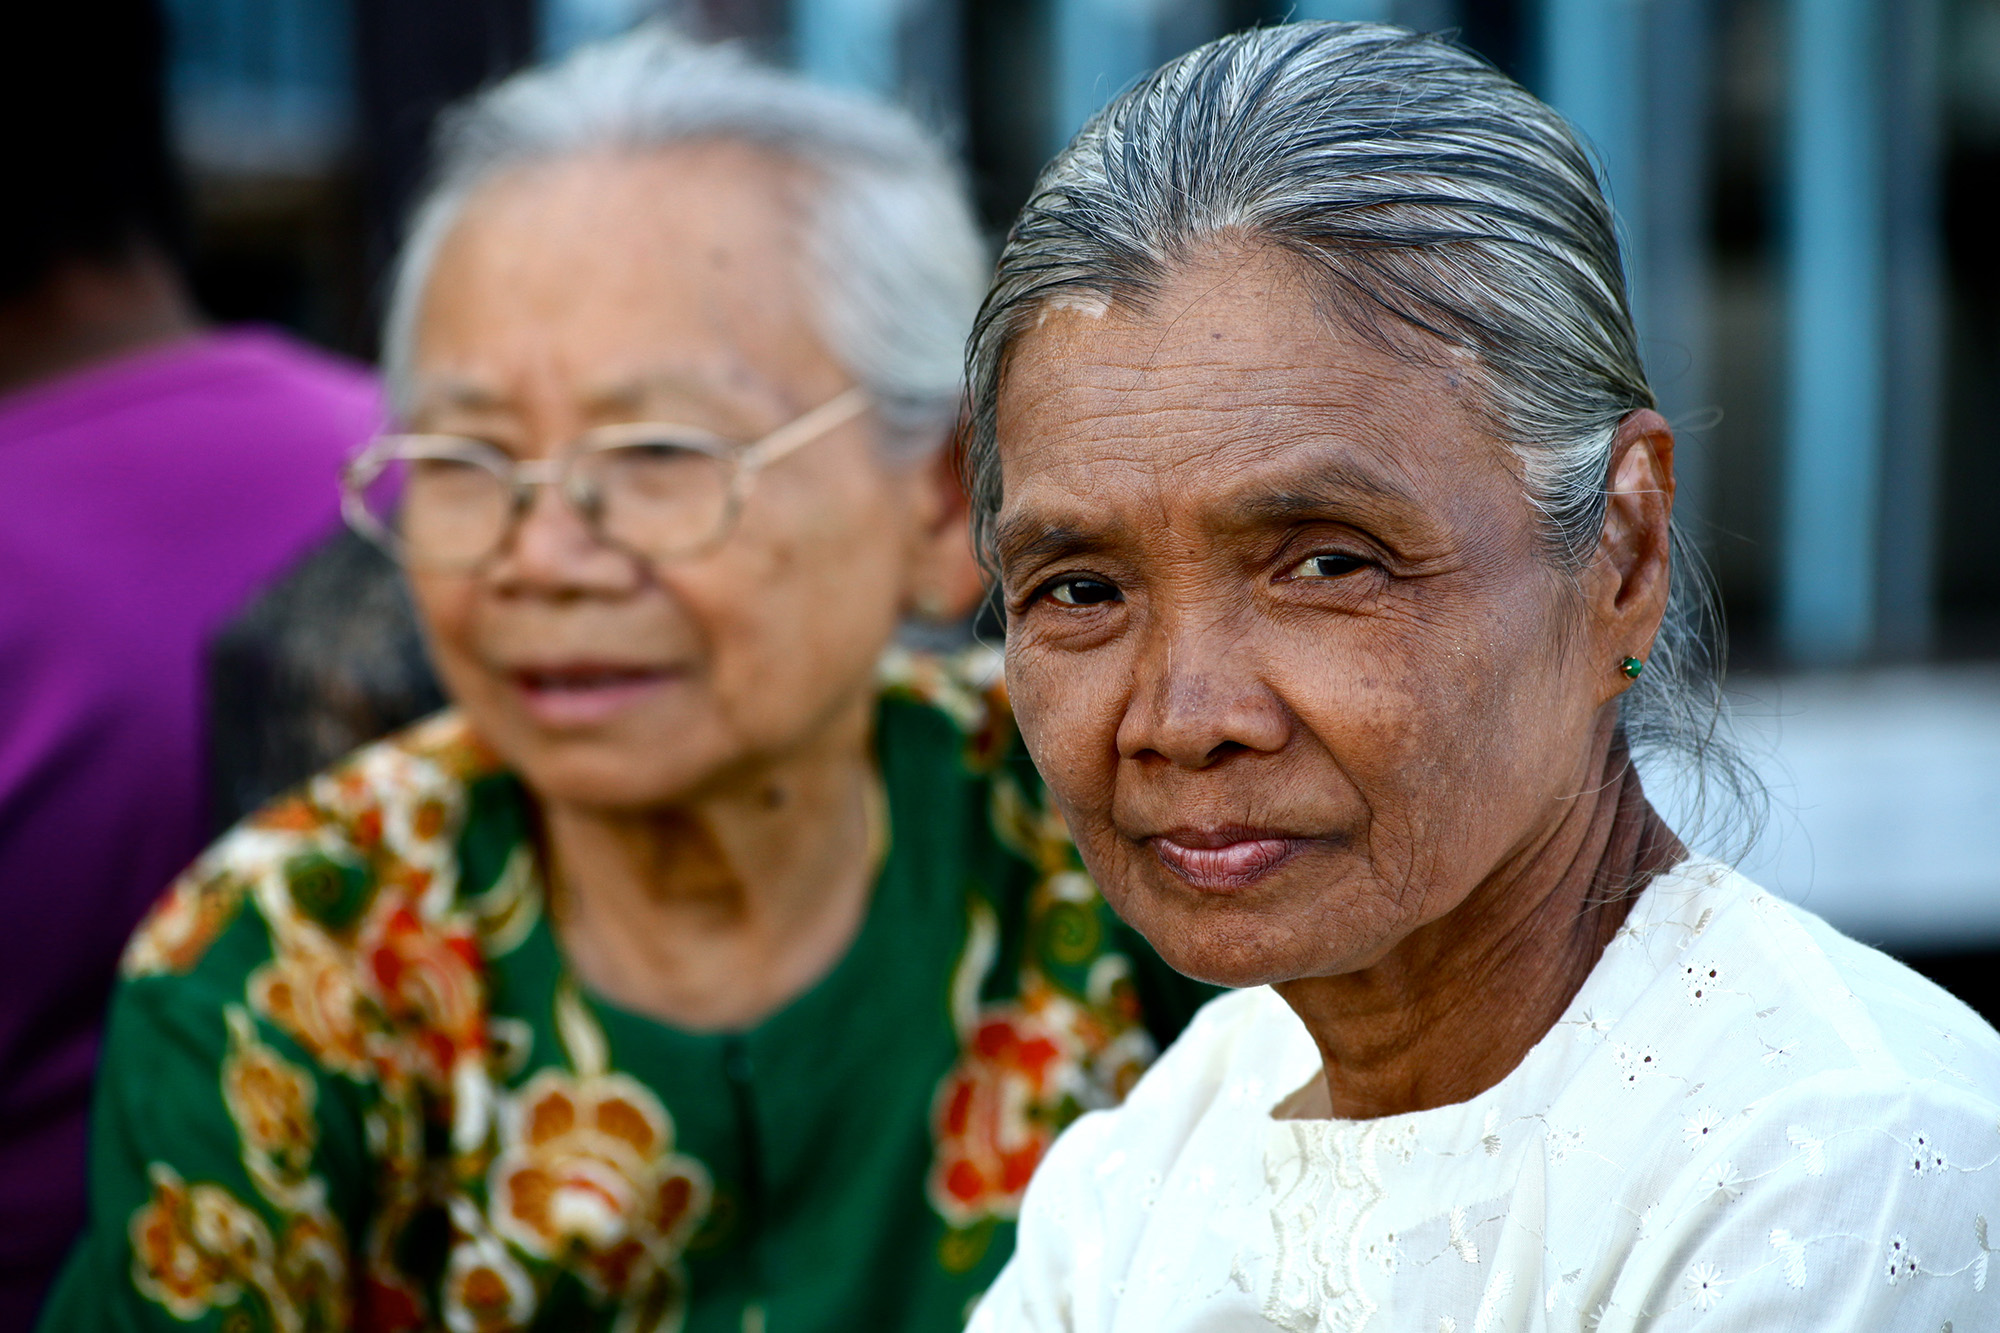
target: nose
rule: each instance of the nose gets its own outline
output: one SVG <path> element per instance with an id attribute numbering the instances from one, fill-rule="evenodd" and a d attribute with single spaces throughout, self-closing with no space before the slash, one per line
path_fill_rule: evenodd
<path id="1" fill-rule="evenodd" d="M 1241 624 L 1227 614 L 1205 617 L 1168 615 L 1146 639 L 1133 669 L 1132 691 L 1115 739 L 1121 760 L 1161 764 L 1187 770 L 1205 770 L 1239 755 L 1277 752 L 1288 742 L 1292 727 L 1291 713 L 1265 682 L 1256 650 Z"/>
<path id="2" fill-rule="evenodd" d="M 640 561 L 633 555 L 604 541 L 558 485 L 544 484 L 534 486 L 527 506 L 517 517 L 491 567 L 491 574 L 502 588 L 551 594 L 616 594 L 631 591 L 644 577 Z"/>

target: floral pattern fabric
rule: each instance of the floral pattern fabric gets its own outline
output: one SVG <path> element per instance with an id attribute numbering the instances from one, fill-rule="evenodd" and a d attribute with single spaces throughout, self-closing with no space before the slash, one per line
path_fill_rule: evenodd
<path id="1" fill-rule="evenodd" d="M 981 688 L 967 665 L 896 655 L 886 665 L 878 750 L 889 795 L 890 849 L 862 934 L 831 976 L 747 1035 L 684 1034 L 591 999 L 569 977 L 545 917 L 526 795 L 451 713 L 368 749 L 237 829 L 173 885 L 129 945 L 100 1091 L 92 1225 L 45 1317 L 45 1329 L 207 1326 L 241 1331 L 615 1329 L 622 1333 L 741 1329 L 785 1312 L 790 1327 L 951 1328 L 1005 1258 L 1026 1180 L 1063 1124 L 1119 1097 L 1206 993 L 1168 973 L 1102 904 L 1025 762 L 999 691 Z"/>

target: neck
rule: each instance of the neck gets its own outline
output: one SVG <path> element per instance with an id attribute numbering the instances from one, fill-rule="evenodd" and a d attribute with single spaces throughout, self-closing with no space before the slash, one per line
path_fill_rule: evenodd
<path id="1" fill-rule="evenodd" d="M 161 254 L 142 246 L 128 256 L 113 260 L 63 260 L 33 289 L 0 305 L 0 394 L 12 392 L 97 362 L 193 336 L 201 324 L 177 272 Z"/>
<path id="2" fill-rule="evenodd" d="M 839 960 L 859 931 L 872 887 L 882 815 L 870 746 L 871 701 L 864 701 L 808 747 L 677 805 L 634 811 L 544 803 L 543 827 L 556 929 L 570 964 L 584 983 L 616 1003 L 676 1026 L 702 1030 L 735 1030 L 753 1025 L 811 986 Z"/>
<path id="3" fill-rule="evenodd" d="M 1464 1101 L 1499 1083 L 1555 1024 L 1585 981 L 1647 880 L 1684 857 L 1686 850 L 1649 805 L 1622 739 L 1607 734 L 1600 742 L 1595 777 L 1550 835 L 1497 870 L 1450 913 L 1412 933 L 1379 963 L 1355 973 L 1291 981 L 1275 987 L 1306 1024 L 1323 1054 L 1324 1089 L 1307 1089 L 1294 1111 L 1361 1119 L 1407 1113 Z"/>

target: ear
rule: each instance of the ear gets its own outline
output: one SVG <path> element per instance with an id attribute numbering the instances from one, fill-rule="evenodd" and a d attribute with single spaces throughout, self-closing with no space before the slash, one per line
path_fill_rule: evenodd
<path id="1" fill-rule="evenodd" d="M 1615 668 L 1625 656 L 1646 661 L 1665 613 L 1670 586 L 1670 523 L 1674 494 L 1674 438 L 1670 427 L 1658 413 L 1647 408 L 1626 415 L 1615 434 L 1607 479 L 1607 505 L 1597 553 L 1585 582 L 1596 633 L 1593 637 L 1595 654 L 1602 657 L 1607 700 L 1630 684 Z"/>
<path id="2" fill-rule="evenodd" d="M 906 569 L 907 612 L 938 623 L 948 623 L 969 616 L 985 591 L 985 578 L 975 558 L 970 535 L 969 506 L 960 478 L 956 450 L 949 441 L 909 469 L 913 518 Z"/>

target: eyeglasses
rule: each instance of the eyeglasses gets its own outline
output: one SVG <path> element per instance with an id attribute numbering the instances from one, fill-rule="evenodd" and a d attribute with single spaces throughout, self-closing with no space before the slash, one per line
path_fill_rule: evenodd
<path id="1" fill-rule="evenodd" d="M 752 443 L 740 447 L 692 426 L 648 422 L 611 425 L 588 431 L 553 458 L 518 461 L 481 439 L 439 434 L 400 434 L 378 437 L 348 463 L 342 474 L 342 511 L 350 526 L 406 565 L 465 570 L 479 566 L 500 550 L 542 485 L 556 488 L 601 541 L 656 562 L 697 554 L 722 540 L 732 527 L 759 471 L 856 417 L 869 403 L 867 392 L 856 386 Z"/>

